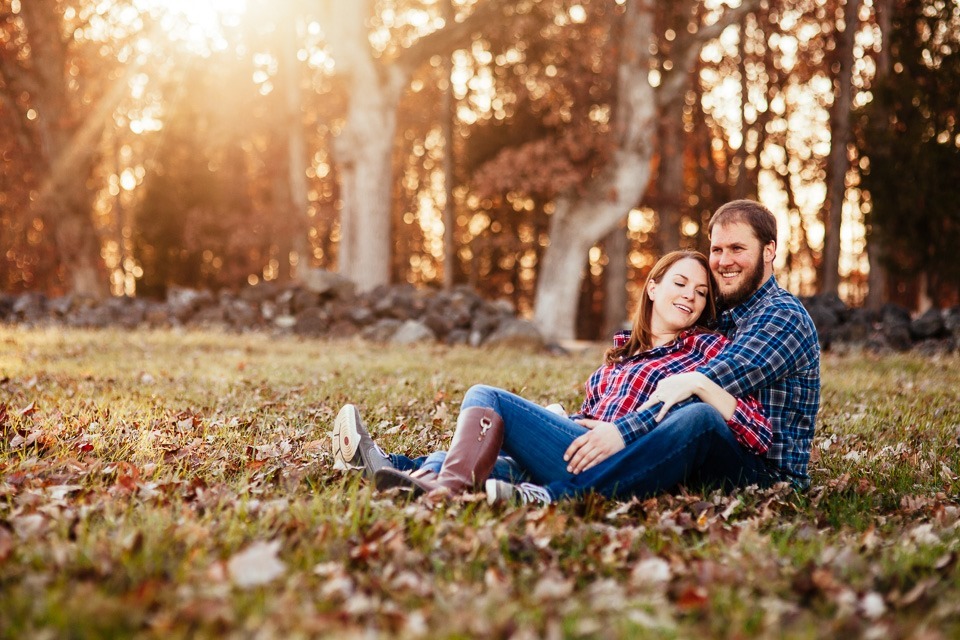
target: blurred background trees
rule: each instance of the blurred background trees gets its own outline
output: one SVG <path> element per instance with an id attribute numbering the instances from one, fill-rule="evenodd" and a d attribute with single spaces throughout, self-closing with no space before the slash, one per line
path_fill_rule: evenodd
<path id="1" fill-rule="evenodd" d="M 437 287 L 468 283 L 490 298 L 508 298 L 553 338 L 598 337 L 619 323 L 655 255 L 678 246 L 705 248 L 704 224 L 718 204 L 735 197 L 759 198 L 777 214 L 781 228 L 778 280 L 797 294 L 834 293 L 851 305 L 895 301 L 917 310 L 960 303 L 960 209 L 960 131 L 956 130 L 960 74 L 960 7 L 944 0 L 656 1 L 648 0 L 370 0 L 244 0 L 0 0 L 0 290 L 83 295 L 163 296 L 171 285 L 217 289 L 298 278 L 309 268 L 339 270 L 367 290 L 391 282 Z"/>

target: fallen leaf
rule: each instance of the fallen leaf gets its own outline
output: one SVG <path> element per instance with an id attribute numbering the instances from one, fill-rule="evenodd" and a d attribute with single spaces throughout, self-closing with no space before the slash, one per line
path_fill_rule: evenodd
<path id="1" fill-rule="evenodd" d="M 286 565 L 277 558 L 280 545 L 279 541 L 268 542 L 258 541 L 231 557 L 227 563 L 227 572 L 232 582 L 238 587 L 245 588 L 260 586 L 268 583 L 281 576 L 286 571 Z"/>
<path id="2" fill-rule="evenodd" d="M 536 601 L 553 600 L 560 600 L 569 597 L 573 591 L 573 582 L 565 579 L 561 575 L 554 573 L 549 573 L 538 581 L 533 592 L 533 597 Z"/>
<path id="3" fill-rule="evenodd" d="M 883 598 L 879 593 L 873 592 L 869 592 L 862 597 L 859 604 L 860 610 L 865 617 L 871 620 L 875 620 L 883 615 L 886 611 L 886 605 Z"/>
<path id="4" fill-rule="evenodd" d="M 0 564 L 6 561 L 12 553 L 14 546 L 13 536 L 11 534 L 5 527 L 0 527 Z"/>
<path id="5" fill-rule="evenodd" d="M 654 588 L 662 586 L 669 582 L 672 577 L 672 572 L 669 563 L 665 560 L 659 557 L 651 557 L 640 561 L 636 564 L 631 572 L 631 583 L 637 587 L 646 588 Z"/>

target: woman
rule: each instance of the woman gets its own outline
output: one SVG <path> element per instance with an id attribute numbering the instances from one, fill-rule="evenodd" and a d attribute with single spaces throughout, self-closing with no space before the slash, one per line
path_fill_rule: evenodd
<path id="1" fill-rule="evenodd" d="M 625 447 L 616 421 L 663 401 L 658 420 L 676 403 L 669 395 L 669 384 L 660 389 L 661 398 L 653 396 L 658 383 L 667 376 L 687 372 L 697 377 L 697 397 L 721 415 L 737 444 L 751 454 L 763 455 L 771 440 L 770 425 L 754 398 L 737 399 L 694 370 L 721 351 L 727 340 L 702 328 L 714 317 L 714 285 L 706 257 L 698 252 L 676 251 L 662 257 L 647 276 L 633 320 L 632 331 L 618 334 L 602 365 L 586 382 L 586 397 L 578 414 L 565 416 L 500 389 L 478 385 L 469 389 L 463 401 L 454 437 L 446 457 L 433 456 L 414 472 L 403 456 L 385 457 L 365 432 L 355 408 L 348 404 L 337 417 L 334 432 L 335 456 L 340 463 L 362 463 L 381 490 L 400 486 L 416 494 L 441 490 L 454 495 L 486 486 L 490 502 L 506 499 L 545 502 L 577 494 L 577 490 L 563 488 L 574 476 L 602 463 Z M 533 481 L 514 485 L 503 481 L 515 482 L 520 479 Z M 540 486 L 556 484 L 561 489 Z"/>

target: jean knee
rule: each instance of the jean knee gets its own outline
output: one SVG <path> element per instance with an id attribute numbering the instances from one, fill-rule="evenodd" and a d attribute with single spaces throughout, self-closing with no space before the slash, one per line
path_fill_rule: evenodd
<path id="1" fill-rule="evenodd" d="M 479 406 L 496 410 L 500 407 L 497 394 L 498 389 L 487 385 L 477 384 L 470 387 L 466 393 L 461 404 L 462 408 L 474 407 Z"/>
<path id="2" fill-rule="evenodd" d="M 726 422 L 719 410 L 704 402 L 695 402 L 678 409 L 669 416 L 677 427 L 683 429 L 697 429 L 703 432 L 720 429 L 727 429 Z"/>

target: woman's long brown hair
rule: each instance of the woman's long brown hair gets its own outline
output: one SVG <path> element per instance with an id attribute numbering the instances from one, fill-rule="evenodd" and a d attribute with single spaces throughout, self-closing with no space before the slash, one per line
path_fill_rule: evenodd
<path id="1" fill-rule="evenodd" d="M 707 275 L 707 297 L 706 306 L 694 325 L 704 327 L 715 318 L 716 311 L 715 302 L 715 285 L 707 257 L 697 251 L 673 251 L 660 258 L 649 273 L 641 291 L 632 323 L 631 335 L 628 341 L 621 347 L 613 347 L 607 350 L 604 357 L 605 364 L 612 364 L 653 347 L 653 339 L 651 321 L 653 302 L 649 295 L 648 288 L 651 282 L 660 283 L 667 271 L 680 260 L 693 259 L 703 267 Z"/>

